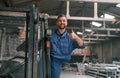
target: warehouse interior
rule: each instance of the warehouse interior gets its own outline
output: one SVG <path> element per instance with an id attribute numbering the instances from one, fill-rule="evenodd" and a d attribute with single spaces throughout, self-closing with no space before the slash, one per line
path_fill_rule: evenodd
<path id="1" fill-rule="evenodd" d="M 56 29 L 56 21 L 57 15 L 61 14 L 65 14 L 68 20 L 68 25 L 67 29 L 68 31 L 72 29 L 73 29 L 76 34 L 83 40 L 87 48 L 83 49 L 75 49 L 72 53 L 72 57 L 70 61 L 70 62 L 64 64 L 63 67 L 63 71 L 61 74 L 61 78 L 67 78 L 65 77 L 74 78 L 109 78 L 120 78 L 120 51 L 119 53 L 120 47 L 120 0 L 50 0 L 0 0 L 0 78 L 50 78 L 49 75 L 50 74 L 49 69 L 50 71 L 49 65 L 50 61 L 49 57 L 49 49 L 47 50 L 45 48 L 43 45 L 45 45 L 44 41 L 44 37 L 50 37 L 50 34 L 53 29 Z M 39 41 L 43 42 L 40 47 L 36 47 L 39 45 Z M 82 70 L 84 70 L 84 74 L 82 74 Z M 45 51 L 46 51 L 48 52 L 48 53 L 43 52 Z"/>

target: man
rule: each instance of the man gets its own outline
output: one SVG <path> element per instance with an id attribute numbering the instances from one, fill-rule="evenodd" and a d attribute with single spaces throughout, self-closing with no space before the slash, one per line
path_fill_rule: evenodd
<path id="1" fill-rule="evenodd" d="M 57 29 L 54 31 L 53 32 L 50 39 L 50 49 L 51 65 L 51 78 L 60 78 L 60 74 L 62 66 L 62 63 L 70 60 L 71 56 L 71 52 L 76 48 L 81 48 L 81 49 L 85 48 L 85 46 L 82 39 L 81 39 L 75 34 L 73 30 L 71 30 L 71 33 L 68 33 L 66 29 L 67 25 L 68 24 L 67 19 L 65 15 L 62 14 L 57 17 L 57 22 L 56 22 L 58 29 Z"/>

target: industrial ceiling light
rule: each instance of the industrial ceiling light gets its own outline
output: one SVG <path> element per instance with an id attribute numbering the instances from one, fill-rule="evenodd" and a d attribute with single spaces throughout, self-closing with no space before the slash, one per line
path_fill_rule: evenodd
<path id="1" fill-rule="evenodd" d="M 101 18 L 105 18 L 114 19 L 115 17 L 115 16 L 105 13 L 105 14 L 100 16 Z"/>
<path id="2" fill-rule="evenodd" d="M 120 4 L 118 4 L 115 6 L 120 8 Z"/>
<path id="3" fill-rule="evenodd" d="M 80 32 L 77 32 L 78 35 L 82 35 L 84 33 Z"/>
<path id="4" fill-rule="evenodd" d="M 85 29 L 85 31 L 89 32 L 93 32 L 92 31 L 91 29 Z"/>
<path id="5" fill-rule="evenodd" d="M 99 27 L 103 26 L 102 25 L 101 23 L 95 22 L 90 23 L 94 26 Z"/>

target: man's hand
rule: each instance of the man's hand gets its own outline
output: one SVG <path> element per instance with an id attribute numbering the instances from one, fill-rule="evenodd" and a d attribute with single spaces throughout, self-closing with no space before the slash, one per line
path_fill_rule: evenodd
<path id="1" fill-rule="evenodd" d="M 79 46 L 82 46 L 83 44 L 83 40 L 76 34 L 75 33 L 73 30 L 74 29 L 71 29 L 71 33 L 69 34 L 70 38 L 76 40 Z"/>
<path id="2" fill-rule="evenodd" d="M 72 28 L 71 31 L 69 35 L 71 39 L 77 39 L 78 37 L 73 30 Z"/>

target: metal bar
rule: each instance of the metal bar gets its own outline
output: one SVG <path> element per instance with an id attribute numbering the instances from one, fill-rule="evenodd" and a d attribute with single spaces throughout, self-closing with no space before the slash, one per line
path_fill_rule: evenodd
<path id="1" fill-rule="evenodd" d="M 15 16 L 10 16 L 6 15 L 8 16 L 4 15 L 0 15 L 0 20 L 10 20 L 21 21 L 25 21 L 27 19 L 25 17 Z"/>
<path id="2" fill-rule="evenodd" d="M 1 9 L 0 7 L 0 11 L 7 11 L 20 12 L 29 12 L 30 10 L 31 9 L 24 8 L 20 8 L 16 7 L 18 8 L 14 7 L 2 7 Z"/>
<path id="3" fill-rule="evenodd" d="M 25 24 L 25 21 L 21 21 L 11 20 L 0 20 L 0 24 L 17 24 L 21 25 Z"/>
<path id="4" fill-rule="evenodd" d="M 10 28 L 23 27 L 26 25 L 24 24 L 20 24 L 18 23 L 19 24 L 15 23 L 11 24 L 13 23 L 9 24 L 5 23 L 6 24 L 0 24 L 0 27 L 5 27 Z"/>
<path id="5" fill-rule="evenodd" d="M 90 38 L 90 36 L 101 37 L 120 37 L 119 35 L 115 35 L 107 34 L 85 34 L 85 36 L 89 36 Z M 82 34 L 79 35 L 84 36 Z"/>
<path id="6" fill-rule="evenodd" d="M 69 5 L 70 5 L 69 1 L 67 1 L 66 12 L 66 16 L 69 17 L 70 16 L 69 11 Z"/>
<path id="7" fill-rule="evenodd" d="M 98 18 L 98 14 L 97 16 L 98 12 L 97 14 L 98 10 L 98 6 L 96 1 L 94 4 L 94 18 Z"/>
<path id="8" fill-rule="evenodd" d="M 92 28 L 92 30 L 96 30 L 105 31 L 120 31 L 120 28 Z"/>
<path id="9" fill-rule="evenodd" d="M 96 21 L 115 21 L 115 19 L 102 18 L 98 18 L 90 17 L 79 17 L 71 16 L 66 18 L 69 20 L 83 20 Z M 51 16 L 53 15 L 49 16 L 49 19 L 56 19 L 58 17 L 56 16 Z"/>
<path id="10" fill-rule="evenodd" d="M 34 16 L 34 12 L 35 6 L 33 5 L 30 11 L 30 24 L 29 22 L 30 27 L 28 28 L 30 28 L 29 33 L 29 39 L 28 44 L 29 42 L 28 51 L 28 57 L 29 55 L 28 62 L 28 74 L 27 72 L 28 78 L 33 78 L 33 65 L 34 51 L 34 26 L 35 28 L 34 21 L 35 23 Z"/>
<path id="11" fill-rule="evenodd" d="M 2 30 L 1 35 L 1 41 L 0 54 L 0 60 L 3 60 L 3 54 L 5 51 L 6 47 L 5 43 L 6 45 L 6 29 L 5 26 Z"/>
<path id="12" fill-rule="evenodd" d="M 84 41 L 85 44 L 89 44 L 98 43 L 96 42 Z"/>
<path id="13" fill-rule="evenodd" d="M 102 41 L 106 39 L 94 38 L 83 38 L 83 40 L 91 40 L 98 41 Z"/>
<path id="14" fill-rule="evenodd" d="M 74 27 L 74 28 L 71 26 L 67 27 L 67 29 L 69 29 L 73 28 L 73 30 L 84 30 L 82 28 L 78 27 Z M 58 27 L 54 26 L 50 26 L 47 28 L 52 29 L 56 29 Z"/>
<path id="15" fill-rule="evenodd" d="M 112 4 L 115 0 L 108 0 L 110 1 L 100 0 L 58 0 L 61 1 L 67 1 L 67 5 L 66 8 L 67 6 L 66 10 L 67 8 L 66 15 L 69 20 L 84 20 L 97 21 L 115 21 L 115 19 L 99 18 L 98 17 L 97 12 L 98 8 L 96 7 L 98 7 L 97 3 L 100 2 L 112 2 Z M 90 2 L 88 1 L 93 2 L 94 2 L 94 17 L 80 17 L 70 16 L 69 11 L 69 7 L 70 9 L 69 5 L 69 1 L 85 1 Z M 49 18 L 54 19 L 52 18 L 57 18 L 57 16 L 50 16 Z M 120 3 L 120 0 L 116 0 L 116 2 L 119 3 Z"/>
<path id="16" fill-rule="evenodd" d="M 60 1 L 74 1 L 87 2 L 92 2 L 105 3 L 120 3 L 120 0 L 57 0 Z"/>
<path id="17" fill-rule="evenodd" d="M 34 31 L 33 29 L 34 33 L 34 49 L 33 62 L 33 78 L 38 78 L 38 72 L 37 74 L 38 70 L 38 56 L 37 58 L 38 54 L 38 33 L 39 35 L 38 30 L 38 21 L 40 21 L 36 18 L 40 17 L 38 16 L 38 12 L 39 12 L 37 8 L 35 6 L 34 12 L 33 10 L 34 14 L 34 15 L 36 19 L 34 21 L 35 21 L 34 24 Z M 37 15 L 36 16 L 36 14 L 37 14 Z"/>
<path id="18" fill-rule="evenodd" d="M 0 16 L 9 16 L 22 17 L 26 17 L 26 12 L 17 12 L 5 11 L 0 11 Z"/>
<path id="19" fill-rule="evenodd" d="M 120 37 L 118 35 L 114 35 L 102 34 L 94 34 L 90 35 L 92 34 L 86 34 L 89 36 L 96 36 L 107 37 Z"/>
<path id="20" fill-rule="evenodd" d="M 25 52 L 25 67 L 24 74 L 24 78 L 29 78 L 27 77 L 28 75 L 27 76 L 28 68 L 28 43 L 29 45 L 28 38 L 29 40 L 28 36 L 29 32 L 28 34 L 29 21 L 29 13 L 26 13 L 26 35 L 25 39 L 26 37 L 26 42 L 25 47 L 26 45 Z"/>

